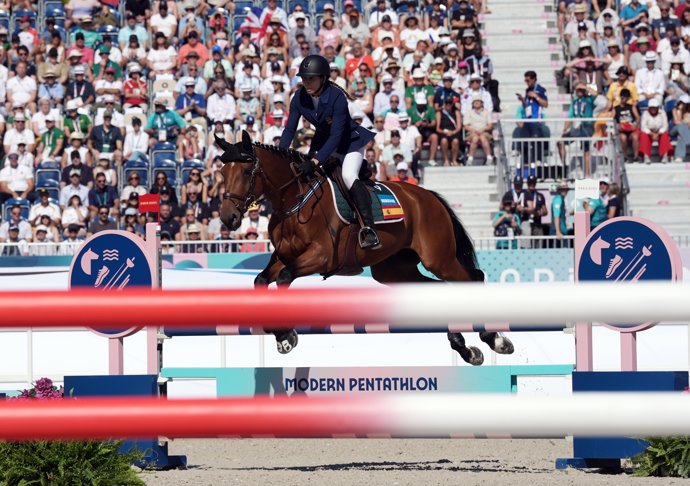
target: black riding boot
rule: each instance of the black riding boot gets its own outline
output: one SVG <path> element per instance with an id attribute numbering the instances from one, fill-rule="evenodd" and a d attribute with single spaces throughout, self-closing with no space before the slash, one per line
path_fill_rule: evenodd
<path id="1" fill-rule="evenodd" d="M 379 238 L 374 228 L 374 222 L 371 205 L 371 198 L 365 185 L 360 180 L 356 180 L 350 189 L 350 193 L 362 217 L 365 226 L 359 230 L 359 247 L 377 249 L 381 246 Z"/>

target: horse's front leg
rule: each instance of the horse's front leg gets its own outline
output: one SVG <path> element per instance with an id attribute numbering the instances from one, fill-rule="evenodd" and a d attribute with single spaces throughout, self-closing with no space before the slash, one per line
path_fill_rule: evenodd
<path id="1" fill-rule="evenodd" d="M 279 273 L 285 266 L 279 259 L 275 250 L 271 255 L 267 266 L 255 277 L 254 284 L 255 289 L 268 287 L 273 282 L 277 281 Z"/>

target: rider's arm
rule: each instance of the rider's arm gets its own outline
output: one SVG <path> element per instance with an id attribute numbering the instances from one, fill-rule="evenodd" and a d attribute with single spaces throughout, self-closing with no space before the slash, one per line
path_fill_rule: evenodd
<path id="1" fill-rule="evenodd" d="M 341 93 L 341 96 L 338 96 L 338 101 L 334 103 L 333 112 L 332 123 L 330 131 L 330 135 L 323 146 L 317 153 L 316 157 L 322 165 L 336 149 L 340 141 L 340 137 L 342 137 L 345 132 L 345 127 L 349 112 L 345 95 Z M 332 89 L 337 90 L 337 88 Z"/>
<path id="2" fill-rule="evenodd" d="M 298 100 L 299 92 L 297 92 L 290 102 L 290 107 L 288 121 L 281 135 L 279 146 L 282 148 L 288 148 L 291 146 L 297 127 L 301 113 Z"/>

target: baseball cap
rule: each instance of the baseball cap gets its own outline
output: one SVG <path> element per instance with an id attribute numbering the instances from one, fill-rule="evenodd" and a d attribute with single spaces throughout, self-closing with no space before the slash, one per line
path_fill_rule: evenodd
<path id="1" fill-rule="evenodd" d="M 220 54 L 222 51 L 222 50 L 219 45 L 214 45 L 211 50 L 212 54 L 216 54 L 216 53 Z"/>
<path id="2" fill-rule="evenodd" d="M 393 77 L 389 74 L 384 74 L 381 79 L 381 82 L 384 83 L 392 83 L 393 81 Z"/>
<path id="3" fill-rule="evenodd" d="M 103 54 L 105 53 L 109 54 L 110 53 L 110 49 L 108 46 L 102 45 L 101 46 L 99 49 L 99 54 Z"/>
<path id="4" fill-rule="evenodd" d="M 76 66 L 73 70 L 73 73 L 76 75 L 81 75 L 85 74 L 85 67 L 81 65 L 78 65 L 80 66 Z"/>
<path id="5" fill-rule="evenodd" d="M 513 179 L 513 183 L 516 184 L 521 184 L 523 183 L 523 179 L 522 176 L 518 175 L 516 175 Z"/>
<path id="6" fill-rule="evenodd" d="M 648 108 L 650 108 L 654 107 L 658 108 L 660 107 L 660 103 L 659 102 L 656 98 L 652 98 L 648 103 Z"/>
<path id="7" fill-rule="evenodd" d="M 19 230 L 19 226 L 17 224 L 13 223 L 9 225 L 9 231 L 17 231 Z"/>
<path id="8" fill-rule="evenodd" d="M 403 161 L 404 162 L 399 162 L 396 166 L 396 170 L 399 171 L 406 171 L 410 168 L 409 167 L 407 163 Z"/>
<path id="9" fill-rule="evenodd" d="M 126 216 L 131 215 L 136 215 L 138 211 L 137 210 L 137 209 L 133 207 L 130 207 L 125 210 L 125 214 Z"/>
<path id="10" fill-rule="evenodd" d="M 275 110 L 273 113 L 273 118 L 283 118 L 284 114 L 285 113 L 281 110 Z"/>
<path id="11" fill-rule="evenodd" d="M 45 225 L 40 224 L 36 226 L 36 232 L 48 232 L 48 227 Z"/>
<path id="12" fill-rule="evenodd" d="M 196 86 L 196 82 L 194 78 L 189 77 L 185 79 L 184 85 L 187 86 Z"/>
<path id="13" fill-rule="evenodd" d="M 284 97 L 280 94 L 274 94 L 272 99 L 273 103 L 279 103 L 277 102 L 284 103 Z"/>
<path id="14" fill-rule="evenodd" d="M 610 181 L 608 177 L 603 177 L 601 178 L 600 178 L 599 182 L 608 185 L 610 185 Z"/>
<path id="15" fill-rule="evenodd" d="M 255 123 L 255 117 L 251 115 L 248 115 L 245 120 L 245 121 L 247 125 L 251 125 Z"/>

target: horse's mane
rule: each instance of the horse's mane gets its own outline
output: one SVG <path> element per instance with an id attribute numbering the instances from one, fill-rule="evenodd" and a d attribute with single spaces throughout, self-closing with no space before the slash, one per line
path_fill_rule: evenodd
<path id="1" fill-rule="evenodd" d="M 262 149 L 278 155 L 287 160 L 292 161 L 302 161 L 306 159 L 307 155 L 291 148 L 282 148 L 278 146 L 274 145 L 265 144 L 256 142 L 253 142 L 252 145 Z"/>

